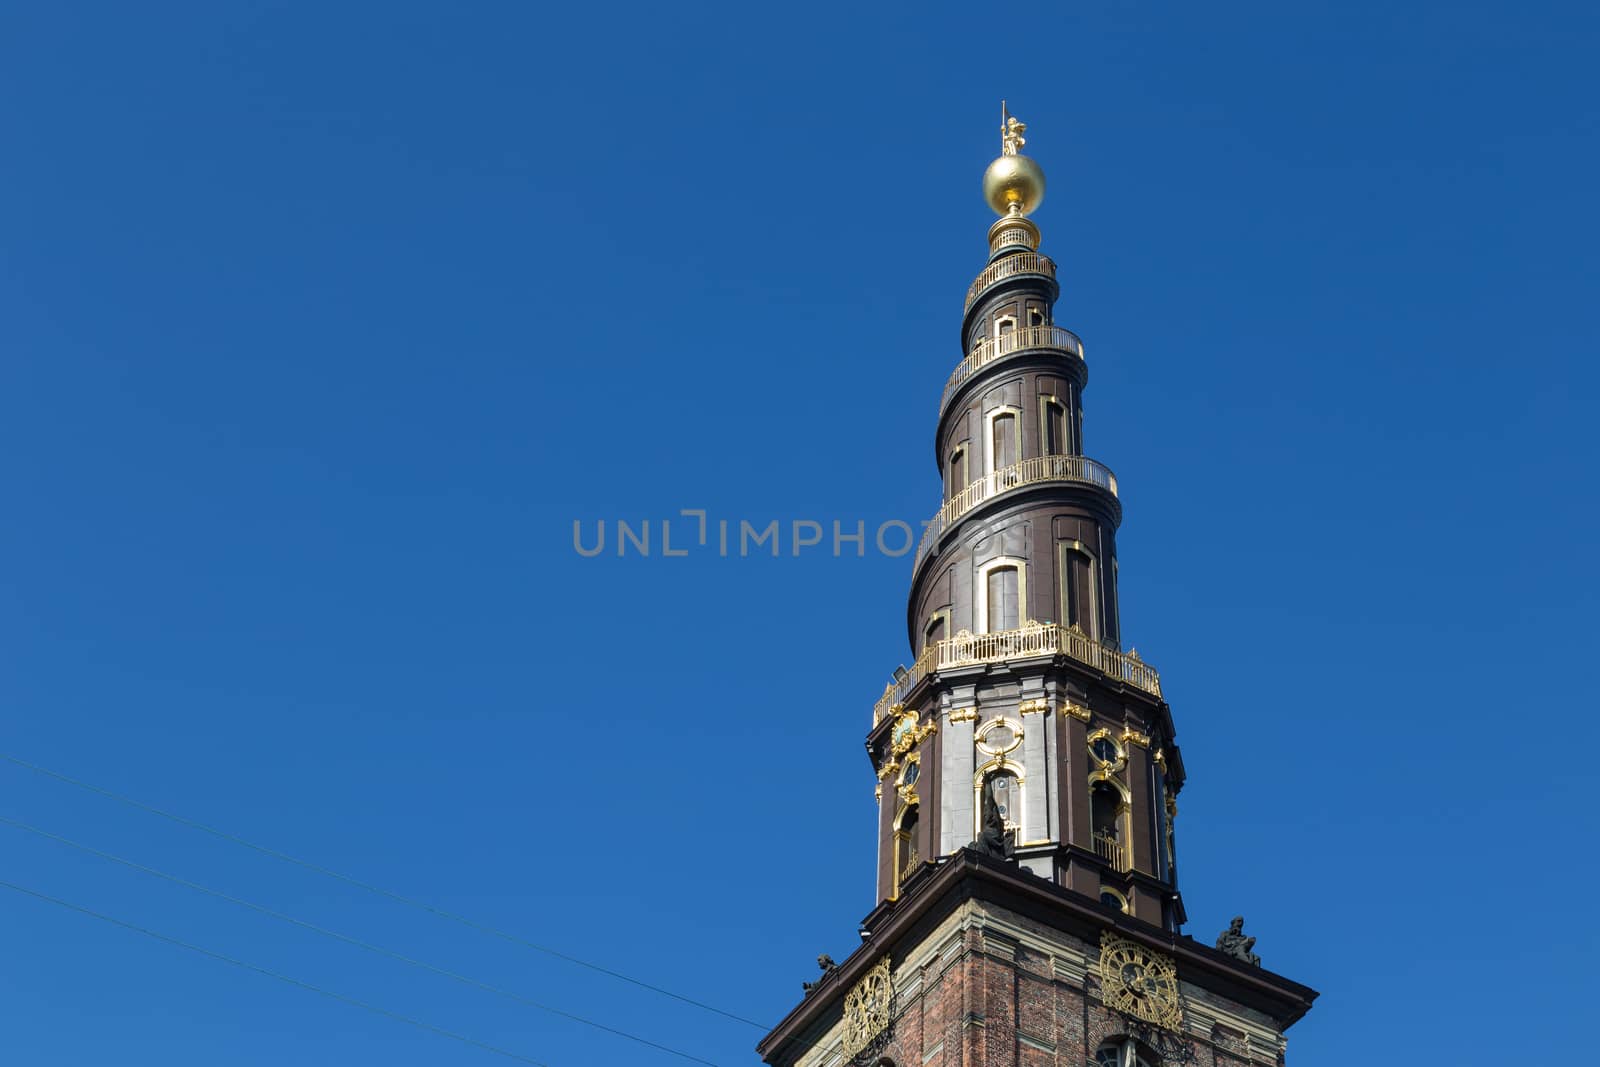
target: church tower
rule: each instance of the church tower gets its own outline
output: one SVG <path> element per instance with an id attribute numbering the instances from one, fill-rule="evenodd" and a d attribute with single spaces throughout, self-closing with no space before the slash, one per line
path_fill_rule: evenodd
<path id="1" fill-rule="evenodd" d="M 805 998 L 758 1046 L 764 1061 L 777 1067 L 1004 1067 L 1046 1065 L 1120 1067 L 1283 1063 L 1285 1031 L 1309 1009 L 1316 992 L 1262 968 L 1237 918 L 1211 948 L 1183 935 L 1175 824 L 1185 770 L 1157 671 L 1124 643 L 1118 601 L 1117 531 L 1123 516 L 1116 476 L 1084 453 L 1083 398 L 1088 372 L 1083 343 L 1056 321 L 1057 265 L 1040 251 L 1041 233 L 1029 216 L 1044 198 L 1045 174 L 1023 151 L 1025 125 L 1002 111 L 1002 153 L 984 173 L 982 191 L 999 218 L 988 231 L 989 259 L 966 293 L 961 323 L 961 359 L 943 386 L 933 444 L 944 495 L 915 553 L 906 621 L 914 660 L 898 670 L 874 708 L 866 745 L 877 777 L 877 905 L 860 927 L 861 947 L 806 986 Z"/>

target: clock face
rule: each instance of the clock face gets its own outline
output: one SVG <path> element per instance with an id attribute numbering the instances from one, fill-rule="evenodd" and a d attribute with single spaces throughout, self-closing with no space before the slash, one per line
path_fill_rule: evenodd
<path id="1" fill-rule="evenodd" d="M 1164 1027 L 1177 1028 L 1181 1023 L 1181 1011 L 1175 967 L 1166 957 L 1108 933 L 1103 940 L 1100 965 L 1103 999 L 1109 1008 Z"/>
<path id="2" fill-rule="evenodd" d="M 893 729 L 891 742 L 894 749 L 898 751 L 909 746 L 909 738 L 916 729 L 917 717 L 914 713 L 901 716 Z"/>
<path id="3" fill-rule="evenodd" d="M 842 1049 L 847 1059 L 853 1059 L 879 1039 L 892 1024 L 893 984 L 888 958 L 884 957 L 847 995 L 843 1007 L 844 1034 L 842 1040 Z"/>

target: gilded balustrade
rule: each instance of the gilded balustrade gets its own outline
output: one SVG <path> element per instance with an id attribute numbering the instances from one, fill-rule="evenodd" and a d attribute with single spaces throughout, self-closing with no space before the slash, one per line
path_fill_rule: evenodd
<path id="1" fill-rule="evenodd" d="M 1033 252 L 1019 252 L 1001 258 L 988 265 L 971 285 L 964 306 L 964 311 L 970 308 L 981 293 L 998 282 L 1016 276 L 1028 274 L 1041 275 L 1054 279 L 1056 274 L 1056 265 L 1050 258 Z"/>
<path id="2" fill-rule="evenodd" d="M 1125 854 L 1122 844 L 1110 835 L 1102 832 L 1097 832 L 1093 836 L 1095 850 L 1098 855 L 1112 865 L 1116 870 L 1123 871 L 1130 869 L 1125 864 Z"/>
<path id="3" fill-rule="evenodd" d="M 1025 350 L 1052 349 L 1074 354 L 1083 360 L 1084 352 L 1081 340 L 1069 330 L 1053 325 L 1036 325 L 1010 330 L 993 337 L 987 337 L 979 341 L 957 367 L 948 380 L 943 392 L 940 405 L 942 410 L 955 390 L 980 369 L 993 361 Z"/>
<path id="4" fill-rule="evenodd" d="M 964 515 L 993 497 L 1018 488 L 1049 481 L 1068 481 L 1090 484 L 1109 491 L 1115 498 L 1118 494 L 1116 476 L 1104 465 L 1081 455 L 1047 455 L 1030 458 L 985 475 L 972 482 L 947 501 L 926 525 L 915 556 L 914 569 L 934 546 L 942 534 Z"/>
<path id="5" fill-rule="evenodd" d="M 1014 659 L 1061 654 L 1092 668 L 1113 679 L 1123 681 L 1157 697 L 1161 695 L 1159 673 L 1132 652 L 1124 653 L 1100 643 L 1078 627 L 1064 627 L 1054 623 L 1031 623 L 1018 629 L 984 634 L 961 633 L 928 645 L 912 666 L 896 672 L 896 680 L 890 683 L 874 707 L 874 722 L 878 721 L 925 677 L 938 671 Z"/>

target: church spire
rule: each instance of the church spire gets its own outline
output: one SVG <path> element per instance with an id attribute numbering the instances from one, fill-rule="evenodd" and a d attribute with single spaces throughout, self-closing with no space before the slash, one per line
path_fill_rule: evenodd
<path id="1" fill-rule="evenodd" d="M 759 1048 L 774 1067 L 834 1063 L 1019 1066 L 1045 1058 L 1095 1067 L 1171 1067 L 1198 1062 L 1283 1063 L 1283 1031 L 1308 1010 L 1316 992 L 1261 969 L 1239 919 L 1213 950 L 1179 934 L 1186 917 L 1179 891 L 1174 821 L 1186 771 L 1156 669 L 1123 644 L 1118 595 L 1117 533 L 1123 514 L 1116 475 L 1084 453 L 1083 392 L 1089 378 L 1081 341 L 1057 322 L 1057 264 L 1039 251 L 1040 231 L 1028 216 L 1044 199 L 1044 171 L 1023 152 L 1027 127 L 1002 104 L 1001 153 L 984 172 L 984 198 L 1000 217 L 989 229 L 990 258 L 967 290 L 961 318 L 961 354 L 940 398 L 934 441 L 943 493 L 914 555 L 906 618 L 913 660 L 895 672 L 875 706 L 865 746 L 877 775 L 877 905 L 859 928 L 863 944 L 819 981 Z M 989 1005 L 974 1026 L 973 1004 Z"/>

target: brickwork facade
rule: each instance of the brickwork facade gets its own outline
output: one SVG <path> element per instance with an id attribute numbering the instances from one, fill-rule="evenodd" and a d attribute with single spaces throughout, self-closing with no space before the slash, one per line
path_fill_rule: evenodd
<path id="1" fill-rule="evenodd" d="M 914 1067 L 1079 1067 L 1094 1063 L 1097 1051 L 1136 1035 L 1139 1027 L 1103 1005 L 1098 970 L 1100 947 L 992 904 L 970 901 L 958 908 L 894 968 L 894 1023 L 886 1044 L 859 1063 Z M 1263 1014 L 1186 982 L 1179 984 L 1184 1004 L 1184 1031 L 1172 1038 L 1189 1044 L 1195 1067 L 1277 1067 L 1282 1061 L 1284 1038 L 1274 1022 Z M 794 1062 L 795 1067 L 838 1067 L 847 1062 L 841 1051 L 842 1019 L 835 1019 Z M 1143 1057 L 1153 1065 L 1162 1057 L 1152 1048 Z"/>

